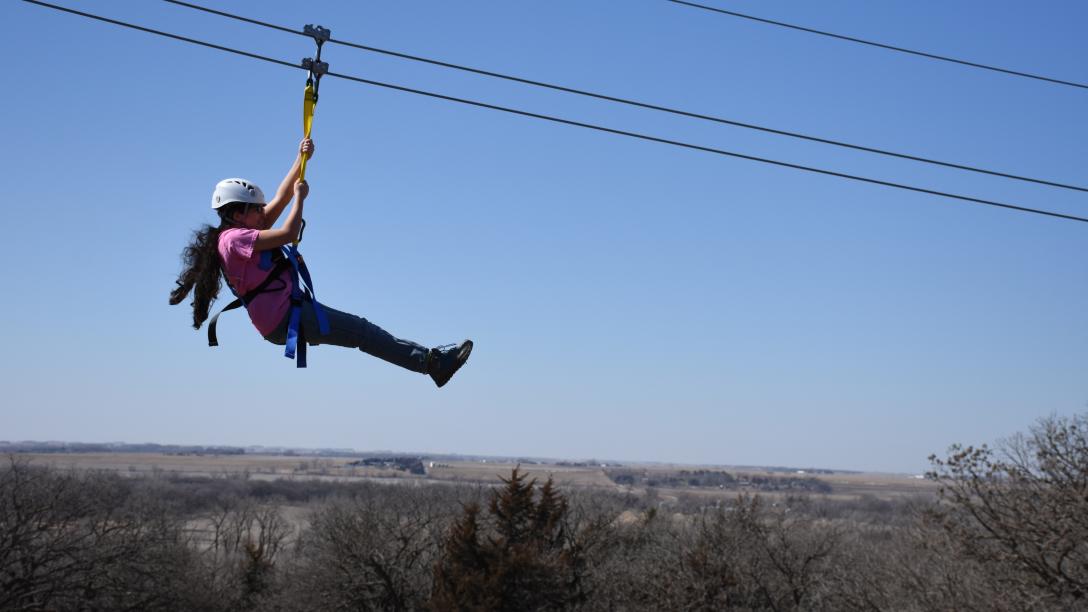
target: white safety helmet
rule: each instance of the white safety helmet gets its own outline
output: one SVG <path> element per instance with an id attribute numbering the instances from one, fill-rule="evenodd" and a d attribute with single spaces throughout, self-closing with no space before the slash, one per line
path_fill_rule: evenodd
<path id="1" fill-rule="evenodd" d="M 256 185 L 244 179 L 238 178 L 223 179 L 216 186 L 212 198 L 212 209 L 218 209 L 231 203 L 266 204 L 265 197 L 261 189 Z"/>

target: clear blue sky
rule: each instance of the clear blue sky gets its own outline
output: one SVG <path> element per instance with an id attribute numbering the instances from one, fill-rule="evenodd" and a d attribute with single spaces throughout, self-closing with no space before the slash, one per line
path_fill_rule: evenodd
<path id="1" fill-rule="evenodd" d="M 1088 225 L 967 204 L 649 143 L 327 78 L 317 113 L 305 250 L 323 302 L 367 317 L 395 334 L 431 345 L 472 337 L 477 345 L 470 363 L 446 388 L 360 353 L 333 347 L 314 348 L 309 369 L 298 371 L 237 312 L 224 318 L 216 350 L 189 326 L 190 311 L 166 305 L 189 232 L 213 218 L 207 201 L 217 180 L 242 175 L 272 191 L 289 166 L 299 139 L 303 73 L 14 1 L 0 7 L 9 90 L 4 98 L 7 274 L 0 438 L 292 446 L 919 471 L 950 444 L 988 442 L 1024 429 L 1040 416 L 1084 411 L 1088 396 L 1088 293 L 1084 261 Z M 207 2 L 215 7 L 290 26 L 325 24 L 337 38 L 795 131 L 1077 184 L 1086 184 L 1088 92 L 901 55 L 649 0 L 525 2 Z M 903 162 L 597 102 L 331 46 L 324 53 L 332 70 L 731 150 L 1080 215 L 1088 215 L 1088 196 Z M 942 3 L 839 1 L 823 2 L 716 2 L 724 8 L 1069 80 L 1088 81 L 1085 3 L 982 1 Z M 155 1 L 66 1 L 65 5 L 293 61 L 312 54 L 312 42 Z"/>

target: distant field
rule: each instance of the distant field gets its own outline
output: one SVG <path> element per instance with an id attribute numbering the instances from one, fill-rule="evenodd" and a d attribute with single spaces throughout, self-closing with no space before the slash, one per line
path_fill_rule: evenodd
<path id="1" fill-rule="evenodd" d="M 463 461 L 434 463 L 424 460 L 427 476 L 412 475 L 399 470 L 346 465 L 355 457 L 314 457 L 287 455 L 186 455 L 139 453 L 27 453 L 18 455 L 37 463 L 63 469 L 104 470 L 132 475 L 173 474 L 199 477 L 234 476 L 241 474 L 257 480 L 294 479 L 310 479 L 344 481 L 360 480 L 498 483 L 502 477 L 508 477 L 516 463 Z M 834 473 L 830 474 L 805 474 L 805 478 L 814 478 L 832 485 L 830 497 L 844 499 L 869 495 L 883 499 L 936 493 L 936 483 L 906 475 L 870 473 Z M 646 487 L 617 485 L 610 480 L 603 467 L 544 464 L 522 464 L 521 471 L 541 481 L 551 476 L 561 488 L 601 488 L 645 495 Z M 627 467 L 646 474 L 666 474 L 700 469 L 726 471 L 736 476 L 791 477 L 797 474 L 715 466 L 639 465 Z M 656 488 L 659 495 L 669 498 L 681 495 L 711 498 L 734 497 L 743 490 L 702 487 Z M 774 496 L 785 495 L 789 492 L 750 491 Z"/>
<path id="2" fill-rule="evenodd" d="M 938 486 L 935 482 L 908 475 L 871 473 L 861 473 L 857 474 L 840 474 L 820 475 L 819 478 L 829 483 L 833 486 L 836 495 L 857 496 L 868 494 L 883 497 L 908 495 L 935 494 Z"/>
<path id="3" fill-rule="evenodd" d="M 616 486 L 600 468 L 562 466 L 547 464 L 522 464 L 520 472 L 544 482 L 550 475 L 558 486 L 597 486 L 613 488 Z M 513 468 L 519 465 L 514 463 L 448 462 L 432 468 L 428 468 L 428 476 L 437 479 L 496 482 L 502 477 L 508 478 Z"/>
<path id="4" fill-rule="evenodd" d="M 301 477 L 343 479 L 384 477 L 389 478 L 410 477 L 402 471 L 348 466 L 356 458 L 308 457 L 285 455 L 182 455 L 142 453 L 25 453 L 18 456 L 30 458 L 33 462 L 60 468 L 115 471 L 124 474 L 138 474 L 167 473 L 194 476 L 217 476 L 247 474 L 252 478 L 267 479 Z"/>

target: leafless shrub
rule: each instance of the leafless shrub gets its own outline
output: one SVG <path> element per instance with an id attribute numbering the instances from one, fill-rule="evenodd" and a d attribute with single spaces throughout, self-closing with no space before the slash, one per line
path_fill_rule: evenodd
<path id="1" fill-rule="evenodd" d="M 387 486 L 373 488 L 370 495 L 334 499 L 313 513 L 308 531 L 300 542 L 298 552 L 299 557 L 290 577 L 296 589 L 284 605 L 327 610 L 421 610 L 431 591 L 430 569 L 436 557 L 440 541 L 455 512 L 457 494 L 471 494 L 465 489 L 452 490 L 436 487 Z"/>
<path id="2" fill-rule="evenodd" d="M 734 505 L 707 510 L 695 515 L 664 514 L 652 509 L 640 513 L 624 512 L 612 525 L 613 529 L 604 558 L 594 558 L 594 594 L 591 609 L 667 609 L 708 610 L 727 609 L 778 610 L 823 609 L 830 596 L 831 561 L 841 536 L 839 527 L 803 513 L 768 508 L 759 497 L 739 497 Z"/>
<path id="3" fill-rule="evenodd" d="M 238 610 L 253 609 L 261 602 L 275 594 L 277 563 L 286 542 L 295 530 L 283 518 L 276 506 L 261 503 L 253 499 L 228 496 L 219 499 L 211 510 L 190 523 L 203 527 L 194 539 L 192 547 L 199 562 L 200 580 L 206 593 L 210 594 L 223 608 Z"/>

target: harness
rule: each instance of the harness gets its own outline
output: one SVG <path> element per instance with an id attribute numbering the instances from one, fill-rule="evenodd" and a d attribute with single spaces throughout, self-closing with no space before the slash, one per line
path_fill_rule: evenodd
<path id="1" fill-rule="evenodd" d="M 290 271 L 292 284 L 290 301 L 291 305 L 284 354 L 288 359 L 295 359 L 297 368 L 305 368 L 307 351 L 306 331 L 301 319 L 303 304 L 308 301 L 312 304 L 317 319 L 320 335 L 329 334 L 329 324 L 327 316 L 322 306 L 316 299 L 311 276 L 300 253 L 294 243 L 278 248 L 260 252 L 261 259 L 258 265 L 259 269 L 270 269 L 268 276 L 259 284 L 241 297 L 227 279 L 227 285 L 237 298 L 222 309 L 209 320 L 208 329 L 208 338 L 209 346 L 218 346 L 216 330 L 218 317 L 225 312 L 249 305 L 259 294 L 281 291 L 285 288 L 279 276 L 286 270 Z M 281 285 L 277 287 L 269 287 L 275 280 L 280 280 Z M 225 270 L 221 270 L 226 280 Z"/>

